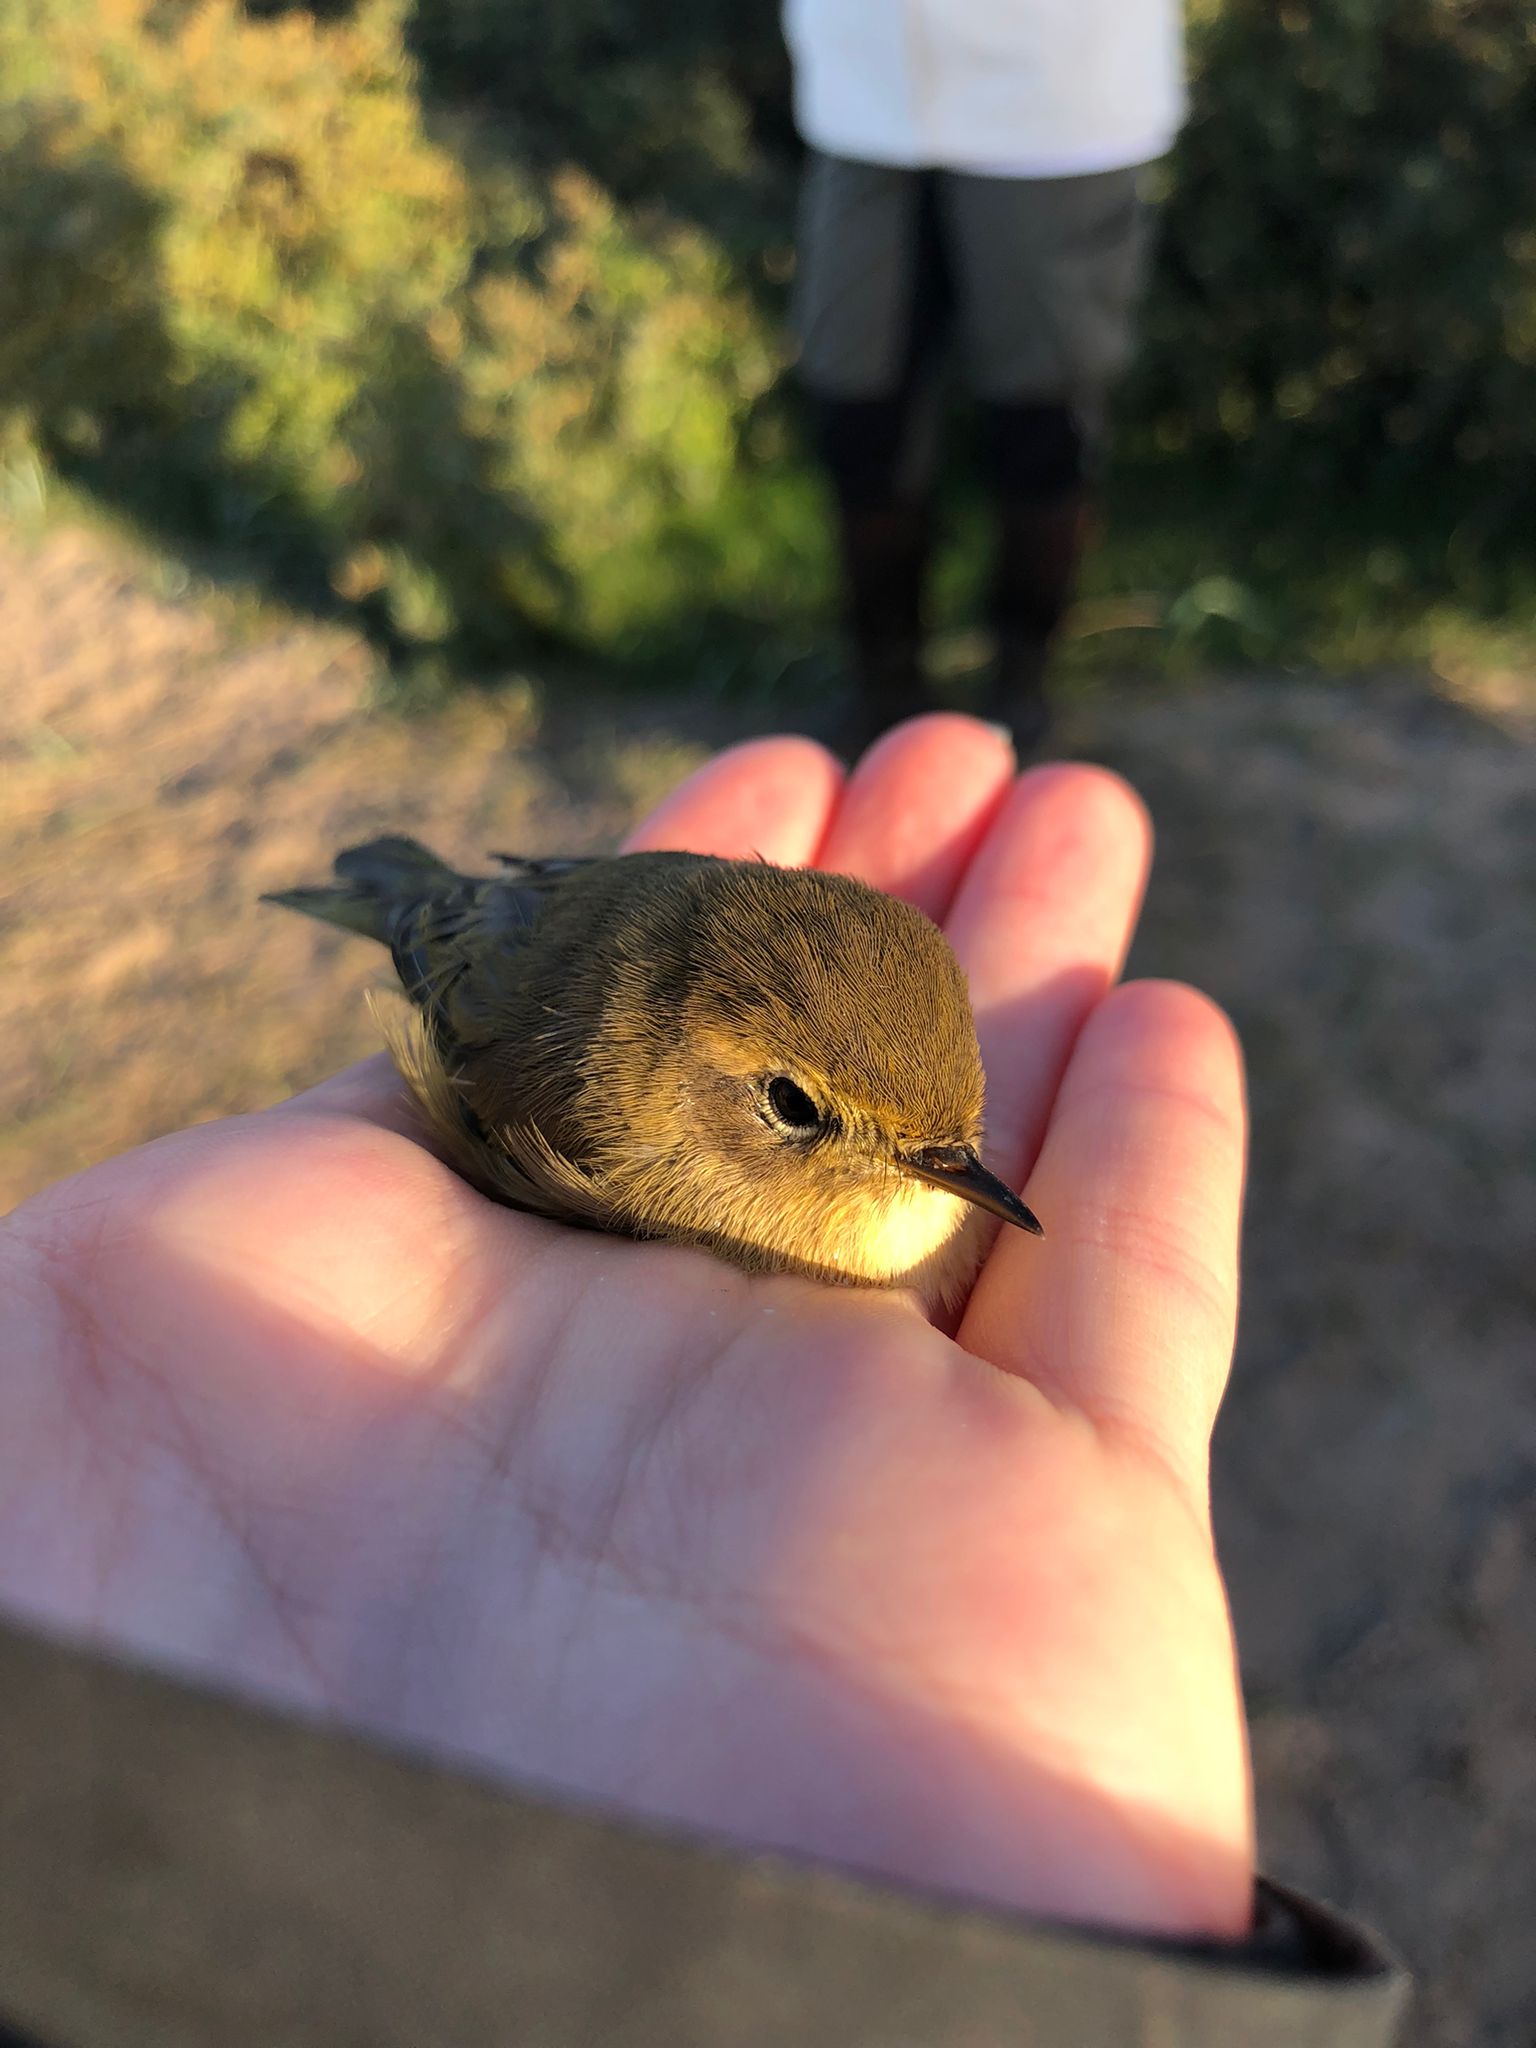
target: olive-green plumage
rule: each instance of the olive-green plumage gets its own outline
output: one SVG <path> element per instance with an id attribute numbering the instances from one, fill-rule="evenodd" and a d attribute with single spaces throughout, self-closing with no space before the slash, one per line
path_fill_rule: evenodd
<path id="1" fill-rule="evenodd" d="M 843 876 L 674 852 L 581 861 L 502 860 L 504 876 L 466 878 L 411 840 L 392 836 L 342 853 L 333 885 L 289 890 L 267 898 L 386 944 L 415 1010 L 389 1031 L 393 1054 L 450 1160 L 483 1193 L 560 1221 L 707 1246 L 742 1266 L 869 1284 L 910 1284 L 931 1304 L 963 1292 L 984 1246 L 982 1208 L 1038 1233 L 1031 1213 L 979 1163 L 984 1078 L 964 978 L 942 933 L 916 909 Z"/>

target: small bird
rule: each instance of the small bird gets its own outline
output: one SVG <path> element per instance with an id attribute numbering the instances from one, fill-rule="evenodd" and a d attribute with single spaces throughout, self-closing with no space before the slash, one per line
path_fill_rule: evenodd
<path id="1" fill-rule="evenodd" d="M 479 1191 L 523 1211 L 612 1232 L 704 1246 L 747 1270 L 796 1272 L 839 1283 L 910 1286 L 931 1309 L 961 1298 L 986 1247 L 985 1213 L 1041 1236 L 1037 1218 L 980 1160 L 984 1073 L 963 973 L 943 934 L 917 909 L 845 876 L 685 853 L 642 853 L 584 860 L 537 860 L 496 853 L 505 875 L 466 877 L 409 838 L 388 836 L 339 854 L 333 885 L 295 888 L 265 898 L 386 944 L 411 1005 L 384 1023 L 392 1054 L 447 1159 Z"/>

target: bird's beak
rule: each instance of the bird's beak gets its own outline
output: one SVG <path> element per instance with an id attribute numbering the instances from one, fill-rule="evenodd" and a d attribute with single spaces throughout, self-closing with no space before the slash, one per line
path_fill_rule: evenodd
<path id="1" fill-rule="evenodd" d="M 984 1167 L 975 1150 L 967 1145 L 930 1146 L 900 1156 L 899 1165 L 918 1178 L 945 1189 L 1037 1237 L 1044 1237 L 1043 1227 L 1033 1213 L 1006 1184 Z"/>

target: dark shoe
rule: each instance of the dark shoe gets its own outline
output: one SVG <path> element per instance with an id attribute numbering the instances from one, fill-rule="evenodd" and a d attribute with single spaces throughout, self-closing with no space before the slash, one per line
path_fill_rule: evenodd
<path id="1" fill-rule="evenodd" d="M 1048 502 L 1004 500 L 997 506 L 998 538 L 989 609 L 996 634 L 996 660 L 987 700 L 988 714 L 1008 727 L 1021 760 L 1039 749 L 1046 739 L 1051 723 L 1044 682 L 1049 649 L 1073 594 L 1088 521 L 1087 503 L 1081 488 L 1075 486 Z"/>
<path id="2" fill-rule="evenodd" d="M 1037 751 L 1048 738 L 1052 721 L 1044 686 L 1049 644 L 1040 638 L 1004 633 L 999 635 L 993 673 L 983 700 L 983 715 L 1008 729 L 1021 762 Z"/>
<path id="3" fill-rule="evenodd" d="M 902 640 L 856 650 L 854 690 L 847 710 L 838 728 L 835 744 L 850 759 L 855 759 L 894 724 L 936 708 L 916 642 Z"/>
<path id="4" fill-rule="evenodd" d="M 1055 631 L 1072 600 L 1090 521 L 1086 498 L 1080 490 L 1046 503 L 1000 500 L 996 506 L 996 545 L 988 610 L 998 633 L 1046 640 Z"/>
<path id="5" fill-rule="evenodd" d="M 931 537 L 930 515 L 926 501 L 890 494 L 869 500 L 838 499 L 838 528 L 841 552 L 845 626 L 851 646 L 854 680 L 853 701 L 837 736 L 843 751 L 853 758 L 890 726 L 933 706 L 922 662 L 924 584 Z"/>

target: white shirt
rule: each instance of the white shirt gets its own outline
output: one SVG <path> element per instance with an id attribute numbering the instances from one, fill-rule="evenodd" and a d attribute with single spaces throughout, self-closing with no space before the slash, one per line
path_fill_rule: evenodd
<path id="1" fill-rule="evenodd" d="M 1180 0 L 784 0 L 784 29 L 794 63 L 796 123 L 804 140 L 825 152 L 872 163 L 954 169 L 1018 177 L 1077 175 L 1144 164 L 1164 154 L 1177 132 L 1185 111 Z"/>

